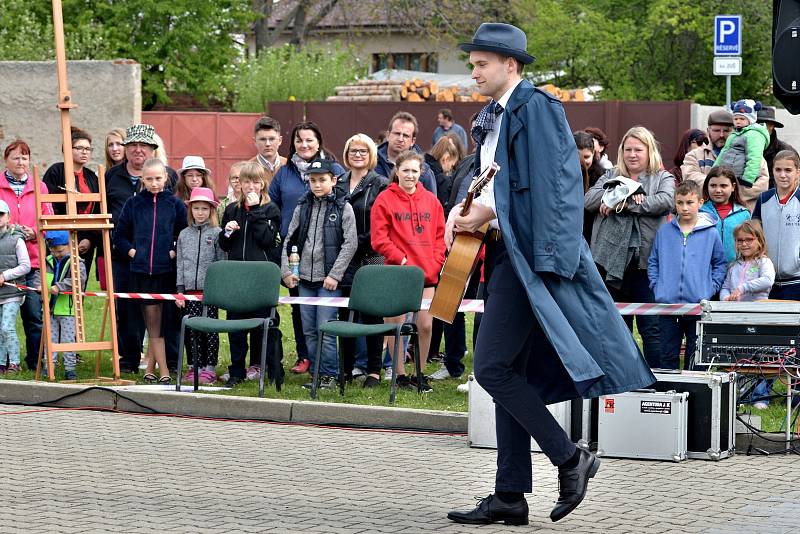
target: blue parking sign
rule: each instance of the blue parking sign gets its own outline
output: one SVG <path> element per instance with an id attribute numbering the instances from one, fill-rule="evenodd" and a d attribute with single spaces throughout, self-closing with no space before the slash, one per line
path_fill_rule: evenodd
<path id="1" fill-rule="evenodd" d="M 731 55 L 737 56 L 742 54 L 742 34 L 741 15 L 719 15 L 715 17 L 714 44 L 714 56 Z"/>

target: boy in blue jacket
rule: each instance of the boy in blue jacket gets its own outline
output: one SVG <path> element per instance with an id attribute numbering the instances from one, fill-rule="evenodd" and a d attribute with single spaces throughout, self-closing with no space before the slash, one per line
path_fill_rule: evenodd
<path id="1" fill-rule="evenodd" d="M 727 263 L 725 259 L 723 246 L 716 228 L 716 216 L 711 213 L 699 213 L 702 200 L 699 186 L 691 181 L 684 181 L 675 190 L 675 210 L 678 216 L 662 226 L 657 231 L 648 263 L 648 277 L 657 303 L 697 303 L 704 299 L 709 299 L 720 290 L 725 278 Z M 661 356 L 660 367 L 666 369 L 678 369 L 681 340 L 686 337 L 684 368 L 688 369 L 695 353 L 697 336 L 696 331 L 697 316 L 666 316 L 661 316 Z"/>

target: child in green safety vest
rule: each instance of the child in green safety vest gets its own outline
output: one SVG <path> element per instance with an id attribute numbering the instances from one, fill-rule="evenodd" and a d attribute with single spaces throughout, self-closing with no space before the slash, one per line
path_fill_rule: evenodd
<path id="1" fill-rule="evenodd" d="M 56 343 L 75 343 L 75 322 L 72 293 L 73 289 L 70 263 L 69 246 L 69 236 L 67 231 L 48 231 L 46 235 L 46 242 L 51 254 L 45 259 L 47 284 L 51 295 L 50 306 L 51 328 L 51 342 Z M 76 380 L 76 352 L 63 352 L 64 368 L 64 379 L 69 380 Z M 80 270 L 81 292 L 85 287 L 87 277 L 85 265 L 82 259 L 79 259 Z M 53 353 L 53 364 L 57 365 L 57 354 Z"/>

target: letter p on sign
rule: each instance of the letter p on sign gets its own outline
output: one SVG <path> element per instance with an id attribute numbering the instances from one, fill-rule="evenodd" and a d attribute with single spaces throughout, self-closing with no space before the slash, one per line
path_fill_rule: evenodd
<path id="1" fill-rule="evenodd" d="M 741 55 L 742 27 L 740 15 L 717 15 L 715 19 L 714 44 L 714 56 L 729 55 Z"/>

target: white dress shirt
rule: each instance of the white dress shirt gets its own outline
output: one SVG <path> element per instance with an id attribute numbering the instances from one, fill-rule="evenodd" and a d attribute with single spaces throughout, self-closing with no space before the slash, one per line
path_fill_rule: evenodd
<path id="1" fill-rule="evenodd" d="M 517 81 L 497 102 L 503 108 L 504 112 L 495 118 L 494 126 L 492 131 L 488 132 L 483 144 L 480 147 L 480 157 L 481 167 L 480 172 L 483 172 L 494 161 L 499 137 L 499 132 L 502 126 L 503 118 L 508 102 L 513 92 L 522 80 Z M 494 192 L 494 179 L 486 185 L 479 197 L 475 199 L 475 202 L 492 209 L 495 214 L 495 218 L 490 223 L 490 228 L 500 229 L 496 214 Z"/>

